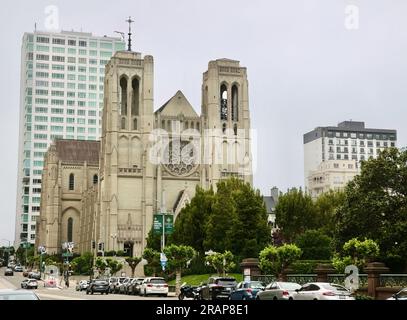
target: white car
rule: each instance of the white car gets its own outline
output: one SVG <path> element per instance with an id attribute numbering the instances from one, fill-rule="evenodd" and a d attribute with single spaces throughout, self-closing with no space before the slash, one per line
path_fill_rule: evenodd
<path id="1" fill-rule="evenodd" d="M 156 295 L 165 296 L 165 298 L 168 294 L 168 285 L 165 281 L 164 278 L 158 277 L 147 277 L 149 278 L 145 278 L 141 286 L 140 291 L 140 295 L 145 295 L 143 296 L 152 295 Z"/>
<path id="2" fill-rule="evenodd" d="M 397 293 L 393 295 L 389 298 L 386 300 L 403 300 L 407 301 L 407 288 L 405 288 L 401 290 Z"/>
<path id="3" fill-rule="evenodd" d="M 21 288 L 26 289 L 36 289 L 38 288 L 38 284 L 37 280 L 33 279 L 24 279 L 21 284 Z"/>
<path id="4" fill-rule="evenodd" d="M 302 287 L 298 283 L 290 282 L 273 282 L 266 286 L 265 291 L 259 291 L 256 296 L 256 300 L 293 300 L 295 295 L 297 294 L 296 289 L 300 289 Z"/>
<path id="5" fill-rule="evenodd" d="M 89 285 L 90 280 L 80 280 L 76 287 L 76 291 L 81 291 L 86 290 Z"/>
<path id="6" fill-rule="evenodd" d="M 311 283 L 304 284 L 300 289 L 295 290 L 296 294 L 293 296 L 294 300 L 356 300 L 351 295 L 350 291 L 344 287 L 336 284 L 319 282 L 315 282 Z"/>

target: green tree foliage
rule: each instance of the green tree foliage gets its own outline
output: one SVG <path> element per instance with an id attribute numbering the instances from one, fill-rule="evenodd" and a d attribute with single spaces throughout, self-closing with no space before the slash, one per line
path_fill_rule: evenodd
<path id="1" fill-rule="evenodd" d="M 345 197 L 345 193 L 341 191 L 335 191 L 331 190 L 320 195 L 314 202 L 316 218 L 316 228 L 319 228 L 322 232 L 331 237 L 335 236 L 334 235 L 335 225 L 335 217 L 338 207 L 343 204 Z"/>
<path id="2" fill-rule="evenodd" d="M 316 208 L 311 197 L 300 189 L 293 188 L 286 193 L 280 196 L 276 209 L 276 224 L 281 228 L 281 232 L 284 238 L 288 242 L 292 242 L 296 236 L 300 235 L 309 229 L 316 229 L 318 226 Z"/>
<path id="3" fill-rule="evenodd" d="M 172 244 L 164 248 L 164 252 L 168 260 L 168 265 L 170 269 L 175 270 L 176 276 L 176 294 L 178 295 L 180 292 L 182 269 L 187 267 L 187 264 L 193 259 L 196 254 L 196 252 L 191 246 L 177 245 Z"/>
<path id="4" fill-rule="evenodd" d="M 160 254 L 159 252 L 155 250 L 150 248 L 146 248 L 143 253 L 142 258 L 143 258 L 147 261 L 147 265 L 145 267 L 145 271 L 147 271 L 149 268 L 155 277 L 155 273 L 156 274 L 160 267 Z M 145 272 L 148 273 L 150 273 L 149 272 Z"/>
<path id="5" fill-rule="evenodd" d="M 185 208 L 182 209 L 174 224 L 174 232 L 171 237 L 170 241 L 178 245 L 182 244 L 192 246 L 197 251 L 203 253 L 204 251 L 205 227 L 210 215 L 212 212 L 212 208 L 214 201 L 214 193 L 212 189 L 206 191 L 197 186 L 195 195 Z"/>
<path id="6" fill-rule="evenodd" d="M 293 244 L 286 244 L 280 247 L 270 246 L 263 249 L 260 253 L 259 257 L 260 267 L 263 272 L 269 274 L 273 274 L 280 278 L 283 271 L 286 268 L 301 257 L 302 252 L 300 248 Z"/>
<path id="7" fill-rule="evenodd" d="M 71 265 L 75 274 L 86 275 L 90 275 L 92 271 L 93 259 L 93 254 L 89 252 L 85 252 L 79 257 L 74 258 L 71 263 Z"/>
<path id="8" fill-rule="evenodd" d="M 407 262 L 407 151 L 402 152 L 395 148 L 385 150 L 375 159 L 370 159 L 362 163 L 361 174 L 357 176 L 346 186 L 344 202 L 338 209 L 336 216 L 336 226 L 335 231 L 336 247 L 339 251 L 344 243 L 350 239 L 357 237 L 371 239 L 377 242 L 381 251 L 382 259 L 390 256 L 400 258 Z"/>
<path id="9" fill-rule="evenodd" d="M 223 253 L 214 253 L 210 255 L 208 255 L 205 259 L 206 262 L 216 270 L 219 276 L 225 276 L 225 274 L 235 268 L 236 265 L 234 261 L 234 256 L 230 251 L 226 251 Z"/>
<path id="10" fill-rule="evenodd" d="M 136 266 L 141 262 L 142 258 L 140 257 L 129 257 L 124 260 L 128 263 L 132 271 L 132 277 L 134 277 Z"/>
<path id="11" fill-rule="evenodd" d="M 147 242 L 146 248 L 150 248 L 156 251 L 161 251 L 161 237 L 163 237 L 159 234 L 154 233 L 153 228 L 152 228 L 148 234 L 147 239 L 146 238 Z"/>
<path id="12" fill-rule="evenodd" d="M 371 239 L 366 239 L 362 241 L 357 239 L 358 238 L 353 238 L 346 242 L 343 246 L 341 253 L 336 254 L 333 259 L 333 265 L 337 271 L 342 273 L 345 267 L 352 264 L 358 266 L 359 270 L 363 270 L 364 266 L 369 262 L 373 260 L 380 255 L 380 250 L 379 245 Z"/>
<path id="13" fill-rule="evenodd" d="M 181 212 L 175 222 L 174 233 L 171 237 L 170 242 L 192 246 L 195 250 L 202 254 L 206 251 L 211 250 L 218 252 L 231 251 L 238 259 L 258 256 L 259 251 L 271 242 L 270 230 L 267 224 L 267 214 L 260 191 L 254 189 L 247 183 L 234 178 L 218 182 L 216 194 L 212 189 L 205 191 L 197 187 L 196 195 L 191 201 Z"/>
<path id="14" fill-rule="evenodd" d="M 115 259 L 107 258 L 106 260 L 107 266 L 110 270 L 110 274 L 113 275 L 114 275 L 118 272 L 123 268 L 123 264 L 116 260 Z"/>
<path id="15" fill-rule="evenodd" d="M 100 257 L 98 257 L 95 262 L 95 266 L 100 274 L 104 274 L 105 271 L 108 266 L 106 260 Z"/>
<path id="16" fill-rule="evenodd" d="M 296 239 L 295 244 L 302 250 L 302 254 L 301 259 L 308 260 L 314 260 L 327 259 L 327 260 L 331 259 L 332 253 L 332 239 L 326 235 L 322 231 L 316 230 L 307 230 L 301 235 Z"/>

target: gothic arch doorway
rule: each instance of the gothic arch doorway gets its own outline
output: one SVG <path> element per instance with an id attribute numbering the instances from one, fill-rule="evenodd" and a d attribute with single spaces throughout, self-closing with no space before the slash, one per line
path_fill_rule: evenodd
<path id="1" fill-rule="evenodd" d="M 126 255 L 126 256 L 131 257 L 133 257 L 133 254 L 134 242 L 129 241 L 124 243 L 124 251 Z"/>

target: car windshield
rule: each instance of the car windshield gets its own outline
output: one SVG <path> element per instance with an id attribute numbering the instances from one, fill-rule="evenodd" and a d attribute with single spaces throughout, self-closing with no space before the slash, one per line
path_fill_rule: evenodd
<path id="1" fill-rule="evenodd" d="M 17 294 L 10 293 L 8 294 L 0 294 L 0 300 L 39 300 L 35 295 L 31 293 Z"/>
<path id="2" fill-rule="evenodd" d="M 253 281 L 248 284 L 250 288 L 257 289 L 259 289 L 264 288 L 264 284 L 262 282 L 258 281 Z"/>
<path id="3" fill-rule="evenodd" d="M 323 284 L 325 285 L 321 285 L 321 287 L 328 290 L 337 291 L 344 293 L 348 293 L 349 291 L 344 287 L 339 285 L 333 284 Z"/>
<path id="4" fill-rule="evenodd" d="M 157 284 L 165 284 L 165 280 L 163 279 L 152 279 L 151 278 L 150 283 Z"/>
<path id="5" fill-rule="evenodd" d="M 104 280 L 97 280 L 96 279 L 95 284 L 100 285 L 104 285 L 108 283 Z"/>
<path id="6" fill-rule="evenodd" d="M 219 278 L 221 279 L 217 279 L 215 283 L 222 286 L 236 286 L 237 283 L 235 279 L 229 278 Z"/>
<path id="7" fill-rule="evenodd" d="M 302 286 L 296 283 L 291 283 L 287 282 L 289 283 L 281 283 L 280 285 L 282 289 L 287 290 L 294 290 L 302 288 L 300 287 Z"/>

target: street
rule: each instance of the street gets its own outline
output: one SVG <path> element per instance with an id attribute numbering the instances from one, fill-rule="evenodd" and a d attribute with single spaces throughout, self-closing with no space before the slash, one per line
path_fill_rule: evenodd
<path id="1" fill-rule="evenodd" d="M 160 297 L 156 297 L 152 296 L 150 297 L 134 296 L 119 294 L 115 294 L 103 295 L 96 293 L 93 295 L 87 295 L 85 291 L 76 291 L 74 286 L 67 288 L 60 289 L 58 288 L 44 288 L 43 281 L 38 281 L 39 286 L 37 290 L 32 290 L 39 296 L 41 300 L 178 300 L 174 295 L 174 297 L 170 296 L 166 298 Z M 7 289 L 15 289 L 24 290 L 26 289 L 21 289 L 20 285 L 23 280 L 26 279 L 22 274 L 18 272 L 14 272 L 14 276 L 4 276 L 5 268 L 0 268 L 0 290 Z"/>

